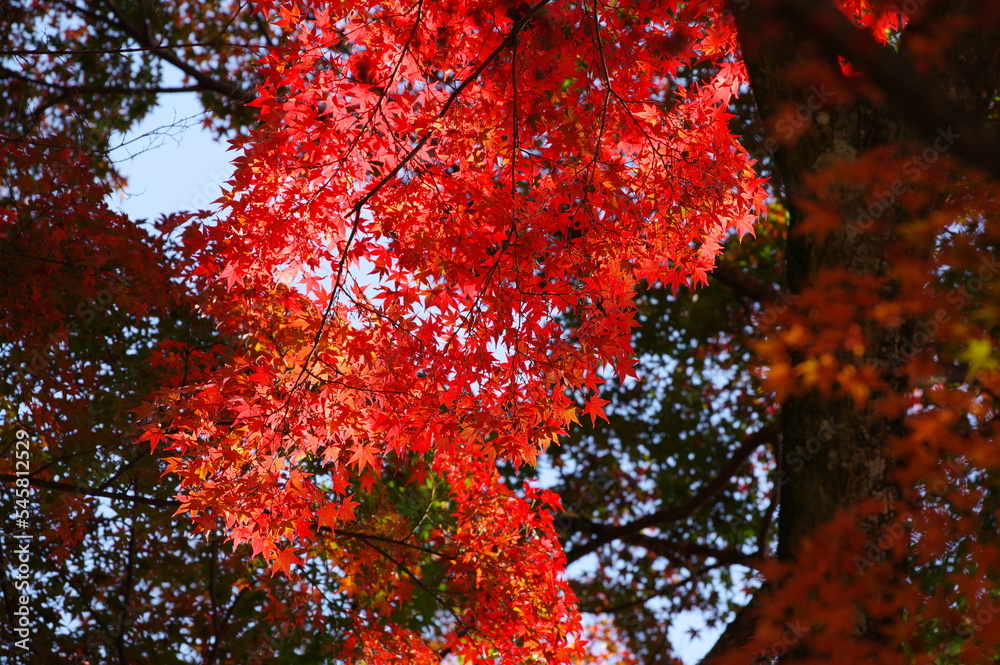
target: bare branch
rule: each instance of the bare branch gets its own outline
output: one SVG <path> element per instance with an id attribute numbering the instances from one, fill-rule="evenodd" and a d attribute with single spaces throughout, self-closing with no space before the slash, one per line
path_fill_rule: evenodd
<path id="1" fill-rule="evenodd" d="M 658 555 L 673 559 L 697 559 L 714 558 L 719 564 L 728 565 L 742 565 L 756 570 L 760 568 L 763 556 L 747 554 L 739 550 L 718 548 L 701 544 L 677 541 L 665 538 L 654 537 L 639 533 L 623 538 L 623 542 L 643 548 Z"/>
<path id="2" fill-rule="evenodd" d="M 781 291 L 772 284 L 729 262 L 720 259 L 711 275 L 740 295 L 749 298 L 754 301 L 764 304 L 779 300 L 782 296 Z"/>
<path id="3" fill-rule="evenodd" d="M 120 28 L 136 42 L 149 50 L 156 56 L 176 67 L 196 81 L 207 90 L 216 92 L 230 99 L 246 103 L 251 101 L 251 94 L 234 83 L 214 78 L 198 69 L 180 57 L 170 48 L 153 43 L 152 38 L 148 32 L 133 24 L 113 0 L 103 0 L 104 4 L 112 11 Z"/>
<path id="4" fill-rule="evenodd" d="M 14 482 L 18 478 L 27 477 L 31 485 L 40 488 L 89 496 L 106 498 L 165 508 L 180 508 L 180 502 L 173 500 L 97 489 L 60 482 L 45 480 L 30 476 L 18 476 L 14 474 L 0 474 L 0 482 Z"/>
<path id="5" fill-rule="evenodd" d="M 210 48 L 236 48 L 250 50 L 267 49 L 267 44 L 247 44 L 228 42 L 190 42 L 184 43 L 155 46 L 126 47 L 105 49 L 17 49 L 0 51 L 3 56 L 19 57 L 34 56 L 63 56 L 120 54 L 156 51 L 163 49 Z"/>
<path id="6" fill-rule="evenodd" d="M 779 427 L 777 423 L 773 423 L 748 436 L 747 440 L 737 448 L 733 455 L 715 478 L 701 487 L 689 501 L 682 505 L 662 508 L 650 514 L 623 525 L 608 525 L 595 523 L 578 516 L 570 516 L 572 524 L 579 530 L 594 535 L 587 542 L 570 550 L 567 554 L 567 563 L 571 563 L 596 550 L 604 544 L 637 534 L 647 527 L 656 527 L 690 518 L 694 514 L 729 483 L 732 477 L 743 465 L 754 451 L 766 443 L 772 442 L 778 437 Z"/>

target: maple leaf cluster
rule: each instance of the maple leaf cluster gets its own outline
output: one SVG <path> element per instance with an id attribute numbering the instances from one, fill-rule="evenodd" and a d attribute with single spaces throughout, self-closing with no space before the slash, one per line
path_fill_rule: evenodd
<path id="1" fill-rule="evenodd" d="M 595 390 L 607 365 L 623 378 L 632 374 L 633 289 L 645 281 L 677 286 L 702 283 L 727 233 L 747 233 L 765 195 L 748 156 L 728 131 L 727 104 L 745 80 L 741 67 L 725 60 L 735 49 L 727 18 L 714 3 L 633 3 L 612 8 L 551 1 L 513 9 L 492 2 L 407 4 L 361 3 L 341 8 L 337 16 L 324 3 L 260 4 L 286 32 L 285 40 L 257 65 L 265 80 L 255 101 L 262 123 L 249 137 L 223 199 L 223 218 L 191 239 L 198 276 L 218 280 L 203 309 L 239 347 L 230 361 L 164 402 L 169 431 L 154 425 L 144 436 L 179 453 L 168 464 L 183 484 L 182 509 L 208 530 L 220 519 L 236 543 L 246 542 L 286 574 L 301 560 L 295 552 L 324 547 L 320 529 L 349 530 L 358 517 L 350 506 L 395 466 L 419 480 L 431 474 L 446 482 L 455 510 L 451 527 L 423 542 L 448 551 L 446 588 L 467 597 L 468 616 L 453 616 L 447 648 L 463 654 L 485 636 L 507 663 L 543 651 L 553 663 L 567 658 L 573 602 L 561 573 L 561 549 L 549 522 L 530 517 L 528 498 L 499 494 L 495 460 L 532 463 L 577 417 L 572 396 Z M 683 66 L 710 60 L 724 63 L 716 71 L 680 84 L 673 76 Z M 603 400 L 591 396 L 583 409 L 593 419 L 603 417 Z M 351 571 L 355 554 L 339 552 L 335 564 Z M 373 648 L 373 632 L 361 632 L 364 649 Z M 372 593 L 355 581 L 348 594 Z M 371 570 L 366 584 L 385 585 Z"/>

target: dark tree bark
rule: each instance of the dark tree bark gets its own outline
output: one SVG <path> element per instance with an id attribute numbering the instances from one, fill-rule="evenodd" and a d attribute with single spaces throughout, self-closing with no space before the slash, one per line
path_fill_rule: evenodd
<path id="1" fill-rule="evenodd" d="M 843 269 L 860 276 L 886 276 L 900 226 L 913 216 L 895 200 L 887 200 L 876 216 L 857 183 L 832 181 L 822 194 L 810 189 L 810 179 L 834 164 L 855 161 L 867 151 L 885 146 L 904 156 L 927 147 L 937 135 L 950 137 L 949 148 L 953 155 L 989 173 L 997 172 L 986 158 L 963 153 L 964 138 L 956 135 L 955 127 L 978 128 L 981 143 L 996 133 L 985 115 L 998 88 L 1000 45 L 995 21 L 982 21 L 983 2 L 929 3 L 926 11 L 910 23 L 898 54 L 884 46 L 874 50 L 866 34 L 831 37 L 830 3 L 756 0 L 732 5 L 753 91 L 761 117 L 774 140 L 773 167 L 788 206 L 787 283 L 792 300 L 814 284 L 815 275 L 826 269 Z M 882 417 L 874 407 L 878 394 L 859 407 L 850 399 L 827 398 L 814 390 L 790 397 L 782 406 L 780 457 L 785 481 L 781 488 L 778 527 L 778 558 L 793 561 L 802 542 L 839 513 L 872 499 L 888 504 L 900 495 L 892 483 L 889 439 L 901 431 L 901 421 Z M 837 359 L 877 367 L 888 386 L 903 388 L 894 364 L 912 332 L 906 324 L 891 328 L 862 323 L 866 347 L 861 357 Z M 881 86 L 877 103 L 859 89 L 847 99 L 839 95 L 837 86 L 819 83 L 817 74 L 835 82 L 840 75 L 836 55 L 842 55 L 863 72 L 872 63 L 891 62 L 900 85 Z M 752 637 L 761 597 L 770 591 L 766 587 L 738 617 L 704 662 L 713 662 L 728 650 L 745 646 Z M 941 30 L 976 26 L 948 45 L 946 57 L 929 70 L 919 72 L 910 48 L 918 34 L 926 38 L 947 39 Z M 838 214 L 842 227 L 820 240 L 815 235 L 799 233 L 810 201 Z M 921 100 L 905 98 L 906 91 L 920 86 L 947 96 L 931 110 L 955 115 L 934 116 L 937 128 L 916 110 L 911 114 L 899 111 L 907 104 L 920 106 Z M 880 514 L 864 518 L 859 527 L 874 535 L 890 517 L 888 508 Z M 859 613 L 858 633 L 878 643 L 883 640 L 878 627 Z M 795 644 L 781 662 L 793 662 L 809 654 L 808 635 Z M 877 295 L 882 302 L 895 298 L 891 281 Z M 870 70 L 869 81 L 879 82 L 880 73 Z M 856 84 L 840 78 L 845 90 Z"/>

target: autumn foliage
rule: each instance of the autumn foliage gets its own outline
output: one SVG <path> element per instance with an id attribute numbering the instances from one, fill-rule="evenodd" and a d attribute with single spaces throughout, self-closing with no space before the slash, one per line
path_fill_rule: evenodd
<path id="1" fill-rule="evenodd" d="M 631 376 L 632 292 L 640 282 L 702 283 L 726 234 L 748 231 L 765 195 L 745 152 L 726 129 L 726 105 L 742 81 L 738 64 L 666 91 L 662 79 L 700 56 L 724 58 L 735 46 L 716 8 L 691 6 L 676 10 L 686 27 L 677 44 L 645 27 L 669 18 L 659 6 L 601 13 L 582 6 L 390 5 L 357 5 L 333 19 L 328 6 L 278 6 L 275 19 L 289 33 L 284 45 L 259 63 L 266 78 L 257 101 L 261 118 L 225 194 L 223 220 L 194 237 L 198 274 L 215 276 L 218 288 L 205 310 L 240 344 L 233 358 L 204 382 L 188 386 L 162 409 L 173 432 L 151 427 L 143 437 L 181 453 L 168 467 L 182 478 L 183 509 L 208 529 L 222 519 L 236 543 L 247 542 L 286 575 L 302 556 L 321 556 L 347 572 L 347 591 L 360 599 L 357 640 L 373 653 L 405 649 L 414 662 L 434 661 L 443 646 L 469 658 L 495 651 L 508 663 L 539 656 L 551 663 L 568 660 L 578 625 L 551 521 L 558 498 L 531 490 L 517 495 L 501 487 L 496 461 L 531 462 L 578 417 L 573 395 L 589 395 L 581 413 L 602 418 L 601 366 Z M 330 552 L 323 530 L 350 530 L 374 517 L 356 514 L 356 496 L 390 473 L 409 483 L 440 477 L 456 507 L 446 524 L 433 525 L 409 551 L 396 551 L 389 571 L 370 564 L 381 555 L 374 546 Z M 462 598 L 430 641 L 384 619 L 400 609 L 428 555 L 442 568 L 440 594 Z M 395 517 L 399 541 L 418 526 Z"/>
<path id="2" fill-rule="evenodd" d="M 255 2 L 255 17 L 280 35 L 254 63 L 256 119 L 233 141 L 235 170 L 214 211 L 170 215 L 145 228 L 110 210 L 104 200 L 118 177 L 54 124 L 45 142 L 5 133 L 0 150 L 10 172 L 0 188 L 4 271 L 27 287 L 3 286 L 3 355 L 38 390 L 4 394 L 5 422 L 31 422 L 55 461 L 94 433 L 112 460 L 139 442 L 145 476 L 130 476 L 133 489 L 162 473 L 171 485 L 149 497 L 209 539 L 232 610 L 246 593 L 257 600 L 239 618 L 266 617 L 294 639 L 316 632 L 315 657 L 344 662 L 668 662 L 667 617 L 694 607 L 726 620 L 736 613 L 709 586 L 727 587 L 732 602 L 741 583 L 728 569 L 742 565 L 754 601 L 732 622 L 734 638 L 710 662 L 974 663 L 991 661 L 1000 650 L 996 403 L 1000 396 L 996 175 L 974 158 L 950 126 L 929 137 L 897 120 L 869 53 L 902 52 L 929 81 L 948 76 L 950 48 L 994 25 L 997 15 L 973 2 L 952 16 L 936 2 L 916 12 L 880 2 L 841 2 L 859 48 L 830 58 L 823 24 L 797 19 L 800 3 L 647 2 L 605 3 L 429 0 L 337 3 Z M 72 468 L 55 465 L 35 478 L 51 491 L 76 487 L 79 496 L 45 505 L 56 515 L 47 556 L 74 561 L 99 495 L 117 478 L 80 487 Z M 221 651 L 215 590 L 206 601 L 170 600 L 183 612 L 212 614 L 214 634 L 193 640 L 204 662 L 291 657 L 249 627 L 240 636 L 252 649 Z M 996 118 L 991 94 L 955 74 L 987 128 Z M 768 48 L 797 40 L 799 27 L 817 42 L 785 51 L 800 59 L 769 70 Z M 93 395 L 104 395 L 102 432 L 87 432 Z M 596 571 L 569 578 L 566 564 L 593 554 Z M 858 118 L 871 119 L 869 134 L 850 134 Z M 530 477 L 541 461 L 557 480 Z M 599 478 L 598 497 L 580 489 Z"/>

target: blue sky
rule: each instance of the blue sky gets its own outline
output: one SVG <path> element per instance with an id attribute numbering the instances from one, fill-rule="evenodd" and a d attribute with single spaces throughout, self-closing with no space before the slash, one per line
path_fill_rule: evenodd
<path id="1" fill-rule="evenodd" d="M 219 197 L 221 187 L 232 172 L 231 160 L 234 155 L 225 143 L 217 140 L 201 126 L 202 111 L 195 94 L 161 95 L 161 103 L 147 119 L 125 137 L 125 145 L 112 153 L 128 180 L 126 192 L 113 195 L 111 203 L 134 219 L 153 219 L 161 214 L 180 211 L 215 208 L 213 201 Z"/>

